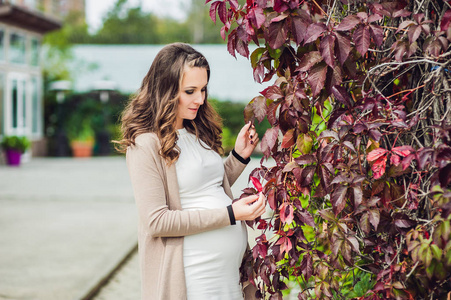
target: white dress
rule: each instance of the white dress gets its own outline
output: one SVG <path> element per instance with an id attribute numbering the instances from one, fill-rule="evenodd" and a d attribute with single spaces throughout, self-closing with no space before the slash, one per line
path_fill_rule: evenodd
<path id="1" fill-rule="evenodd" d="M 239 220 L 236 224 L 222 228 L 184 237 L 183 256 L 188 300 L 228 300 L 243 299 L 241 291 L 239 269 L 247 244 L 247 233 L 241 225 Z M 195 135 L 188 133 L 184 128 L 178 131 L 178 139 L 177 144 L 181 151 L 179 158 L 176 163 L 176 169 L 181 203 L 183 210 L 199 210 L 217 208 L 224 208 L 233 202 L 224 191 L 222 185 L 224 174 L 223 159 L 214 151 L 203 148 L 199 143 L 206 144 L 196 139 Z"/>

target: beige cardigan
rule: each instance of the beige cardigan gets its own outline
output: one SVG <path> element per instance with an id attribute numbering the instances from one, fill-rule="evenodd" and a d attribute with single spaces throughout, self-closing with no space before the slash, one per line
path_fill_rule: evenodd
<path id="1" fill-rule="evenodd" d="M 175 165 L 168 166 L 158 153 L 160 146 L 159 138 L 153 133 L 140 134 L 136 139 L 135 146 L 131 146 L 127 149 L 126 158 L 138 211 L 138 239 L 142 285 L 141 286 L 142 300 L 181 300 L 186 299 L 186 289 L 183 262 L 183 236 L 194 234 L 227 226 L 231 226 L 228 214 L 227 208 L 192 211 L 183 211 L 181 207 Z M 236 180 L 246 166 L 233 156 L 229 155 L 224 164 L 225 172 L 223 187 L 228 196 L 233 199 L 230 187 Z M 251 284 L 245 284 L 245 299 L 254 299 L 255 289 Z"/>

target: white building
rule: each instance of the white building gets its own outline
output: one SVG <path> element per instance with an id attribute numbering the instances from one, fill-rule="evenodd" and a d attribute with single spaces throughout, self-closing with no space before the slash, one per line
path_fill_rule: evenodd
<path id="1" fill-rule="evenodd" d="M 33 155 L 40 155 L 45 154 L 46 146 L 44 142 L 43 121 L 43 85 L 41 65 L 39 59 L 40 46 L 43 34 L 61 27 L 61 23 L 57 18 L 49 16 L 35 9 L 35 1 L 10 1 L 0 0 L 0 137 L 6 135 L 18 135 L 30 137 L 33 145 L 32 150 Z"/>

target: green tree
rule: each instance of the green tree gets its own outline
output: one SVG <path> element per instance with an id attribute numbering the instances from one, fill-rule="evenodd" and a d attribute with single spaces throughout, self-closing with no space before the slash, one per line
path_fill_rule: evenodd
<path id="1" fill-rule="evenodd" d="M 203 0 L 192 0 L 187 19 L 185 23 L 189 29 L 191 36 L 190 42 L 194 44 L 215 44 L 224 43 L 224 41 L 220 35 L 220 31 L 221 27 L 220 24 L 212 24 L 209 15 L 209 7 L 204 5 L 205 1 Z"/>
<path id="2" fill-rule="evenodd" d="M 92 38 L 92 42 L 104 44 L 156 44 L 160 42 L 157 32 L 157 28 L 158 18 L 152 14 L 143 12 L 141 7 L 125 8 L 126 0 L 118 0 L 112 10 L 107 14 L 102 27 Z"/>

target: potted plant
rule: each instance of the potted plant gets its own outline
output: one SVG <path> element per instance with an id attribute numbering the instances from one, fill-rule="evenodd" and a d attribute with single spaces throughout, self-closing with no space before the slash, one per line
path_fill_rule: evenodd
<path id="1" fill-rule="evenodd" d="M 0 144 L 5 152 L 7 164 L 13 166 L 19 166 L 21 159 L 21 155 L 32 145 L 29 139 L 25 137 L 15 136 L 4 136 Z"/>
<path id="2" fill-rule="evenodd" d="M 95 138 L 95 133 L 93 129 L 89 120 L 85 119 L 80 124 L 72 126 L 68 132 L 68 136 L 70 141 L 70 145 L 72 150 L 72 155 L 75 157 L 88 157 L 92 156 L 94 146 Z"/>

